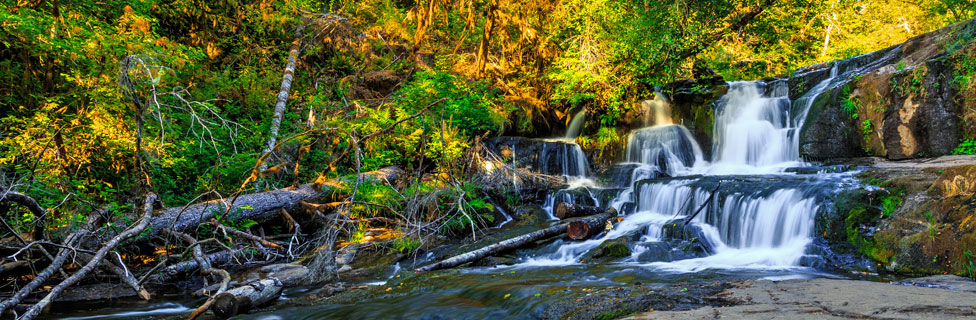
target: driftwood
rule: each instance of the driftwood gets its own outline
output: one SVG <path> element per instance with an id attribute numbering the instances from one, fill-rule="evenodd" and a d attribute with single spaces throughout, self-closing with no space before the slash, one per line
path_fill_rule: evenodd
<path id="1" fill-rule="evenodd" d="M 211 309 L 218 318 L 225 319 L 242 313 L 246 313 L 253 308 L 275 300 L 280 296 L 283 288 L 282 282 L 277 279 L 278 278 L 268 278 L 235 288 L 226 291 L 217 295 Z"/>
<path id="2" fill-rule="evenodd" d="M 607 220 L 617 215 L 616 210 L 611 209 L 602 214 L 578 220 L 573 222 L 561 224 L 509 239 L 472 251 L 459 255 L 416 269 L 418 271 L 429 271 L 455 267 L 506 251 L 515 249 L 537 241 L 560 235 L 567 232 L 567 227 L 574 223 L 581 222 L 590 229 L 596 229 L 598 224 L 601 228 L 605 225 Z"/>
<path id="3" fill-rule="evenodd" d="M 153 205 L 157 198 L 155 194 L 149 193 L 145 199 L 142 218 L 127 229 L 109 240 L 105 245 L 98 250 L 90 262 L 66 279 L 51 289 L 51 291 L 42 299 L 28 310 L 18 319 L 29 320 L 36 317 L 68 287 L 78 282 L 88 275 L 119 243 L 140 233 L 148 226 L 152 211 Z"/>
<path id="4" fill-rule="evenodd" d="M 554 216 L 560 219 L 565 219 L 575 217 L 592 216 L 604 212 L 605 210 L 599 207 L 574 204 L 566 202 L 559 202 L 554 209 Z"/>
<path id="5" fill-rule="evenodd" d="M 616 209 L 611 208 L 604 213 L 597 215 L 580 219 L 569 223 L 567 227 L 567 234 L 570 239 L 579 241 L 588 239 L 599 234 L 605 230 L 609 219 L 617 215 Z"/>
<path id="6" fill-rule="evenodd" d="M 280 218 L 282 209 L 292 213 L 302 209 L 301 202 L 316 202 L 320 199 L 330 196 L 342 188 L 342 184 L 350 183 L 346 181 L 336 181 L 332 184 L 307 184 L 296 187 L 291 187 L 264 192 L 242 195 L 238 197 L 229 211 L 235 220 L 249 219 L 261 223 Z M 198 226 L 215 218 L 215 214 L 224 212 L 227 203 L 222 201 L 209 201 L 184 207 L 170 208 L 157 212 L 150 225 L 150 229 L 146 230 L 144 238 L 149 239 L 154 238 L 160 230 L 167 229 L 175 232 L 190 233 Z M 361 174 L 366 179 L 394 182 L 405 176 L 400 168 L 388 167 L 381 169 Z"/>

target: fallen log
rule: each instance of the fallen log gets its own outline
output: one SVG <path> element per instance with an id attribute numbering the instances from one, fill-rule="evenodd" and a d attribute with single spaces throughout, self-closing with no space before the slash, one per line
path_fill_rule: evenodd
<path id="1" fill-rule="evenodd" d="M 316 202 L 331 195 L 356 179 L 352 177 L 344 180 L 338 180 L 331 184 L 307 184 L 296 187 L 290 187 L 264 192 L 241 195 L 234 201 L 230 210 L 236 220 L 251 220 L 261 223 L 280 218 L 281 209 L 291 212 L 295 212 L 301 209 L 301 202 Z M 156 236 L 160 230 L 166 229 L 182 233 L 191 233 L 198 226 L 203 223 L 207 223 L 215 217 L 215 213 L 222 213 L 229 203 L 215 200 L 187 206 L 167 209 L 156 212 L 143 238 L 150 239 Z M 371 179 L 392 184 L 405 176 L 402 170 L 396 167 L 388 167 L 362 174 L 364 180 Z"/>
<path id="2" fill-rule="evenodd" d="M 569 223 L 567 227 L 567 234 L 570 239 L 578 241 L 585 240 L 597 235 L 606 230 L 607 230 L 608 220 L 616 215 L 617 213 L 615 209 L 611 208 L 605 213 L 580 219 Z"/>
<path id="3" fill-rule="evenodd" d="M 569 225 L 577 222 L 581 222 L 590 229 L 597 229 L 596 225 L 604 226 L 607 220 L 617 215 L 617 211 L 612 208 L 604 213 L 594 216 L 567 223 L 561 224 L 502 241 L 482 248 L 459 255 L 416 269 L 416 271 L 429 271 L 454 267 L 471 262 L 506 251 L 515 249 L 526 245 L 530 243 L 566 233 Z"/>
<path id="4" fill-rule="evenodd" d="M 280 296 L 284 286 L 279 279 L 271 277 L 228 290 L 222 293 L 217 295 L 211 309 L 218 318 L 225 319 L 239 314 L 246 313 L 251 309 L 265 304 L 275 300 Z"/>
<path id="5" fill-rule="evenodd" d="M 20 260 L 18 261 L 14 261 L 0 264 L 0 277 L 7 277 L 9 272 L 10 273 L 16 270 L 23 269 L 27 269 L 29 272 L 29 265 L 37 260 Z"/>
<path id="6" fill-rule="evenodd" d="M 559 202 L 554 209 L 554 216 L 560 219 L 565 219 L 575 217 L 592 216 L 606 211 L 600 207 L 580 205 L 566 202 Z"/>

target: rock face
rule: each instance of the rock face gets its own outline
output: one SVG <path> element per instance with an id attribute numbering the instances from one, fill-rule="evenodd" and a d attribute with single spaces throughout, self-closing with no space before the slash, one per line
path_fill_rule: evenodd
<path id="1" fill-rule="evenodd" d="M 824 63 L 799 69 L 788 80 L 791 97 L 795 108 L 800 97 L 816 85 L 836 74 L 826 90 L 816 96 L 801 132 L 801 155 L 813 159 L 825 159 L 855 157 L 868 155 L 881 156 L 893 160 L 936 156 L 950 154 L 962 138 L 973 138 L 976 134 L 973 121 L 976 117 L 976 111 L 966 97 L 968 85 L 960 85 L 959 77 L 967 71 L 962 70 L 963 62 L 971 58 L 968 53 L 976 50 L 976 45 L 971 38 L 976 26 L 976 20 L 970 20 L 913 38 L 906 42 L 883 50 L 843 60 Z"/>
<path id="2" fill-rule="evenodd" d="M 894 162 L 880 161 L 865 168 L 857 177 L 870 184 L 877 185 L 876 189 L 859 192 L 840 193 L 835 203 L 838 216 L 826 218 L 831 221 L 829 231 L 823 231 L 824 239 L 831 242 L 852 244 L 856 250 L 880 264 L 881 270 L 909 274 L 934 274 L 949 273 L 968 275 L 972 263 L 976 263 L 976 156 L 950 156 L 935 159 Z"/>

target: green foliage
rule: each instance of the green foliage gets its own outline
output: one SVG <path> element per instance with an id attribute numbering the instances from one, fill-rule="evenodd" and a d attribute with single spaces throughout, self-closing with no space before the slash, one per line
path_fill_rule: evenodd
<path id="1" fill-rule="evenodd" d="M 850 84 L 846 84 L 843 88 L 842 97 L 842 102 L 841 107 L 851 118 L 856 120 L 859 117 L 858 112 L 861 102 L 856 96 L 852 97 L 853 93 Z"/>
<path id="2" fill-rule="evenodd" d="M 872 123 L 870 119 L 865 119 L 862 123 L 862 133 L 867 141 L 869 139 L 869 135 L 873 132 L 873 127 Z"/>
<path id="3" fill-rule="evenodd" d="M 976 259 L 976 254 L 973 254 L 971 251 L 967 250 L 964 252 L 967 262 L 965 268 L 967 275 L 971 280 L 976 281 L 976 263 L 974 263 L 974 259 Z"/>
<path id="4" fill-rule="evenodd" d="M 390 246 L 393 251 L 398 252 L 405 254 L 410 254 L 417 250 L 423 244 L 418 240 L 408 236 L 404 236 L 402 237 L 397 237 L 392 241 Z"/>
<path id="5" fill-rule="evenodd" d="M 882 215 L 885 217 L 889 217 L 903 202 L 904 192 L 902 191 L 889 191 L 889 193 L 881 198 Z"/>
<path id="6" fill-rule="evenodd" d="M 873 225 L 877 219 L 877 212 L 862 207 L 851 209 L 845 219 L 845 228 L 848 241 L 863 254 L 874 260 L 887 264 L 895 253 L 887 246 L 889 245 L 885 236 L 877 232 L 873 238 L 866 236 L 867 232 L 863 228 Z"/>
<path id="7" fill-rule="evenodd" d="M 976 154 L 976 139 L 966 139 L 964 140 L 960 140 L 960 144 L 955 147 L 953 154 L 960 155 L 971 155 Z"/>

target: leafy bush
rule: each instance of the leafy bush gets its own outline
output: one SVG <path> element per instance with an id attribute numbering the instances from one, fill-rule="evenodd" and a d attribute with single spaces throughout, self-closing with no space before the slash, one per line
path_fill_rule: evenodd
<path id="1" fill-rule="evenodd" d="M 966 140 L 961 140 L 959 145 L 954 149 L 953 154 L 960 155 L 972 155 L 976 154 L 976 139 L 964 139 Z"/>

